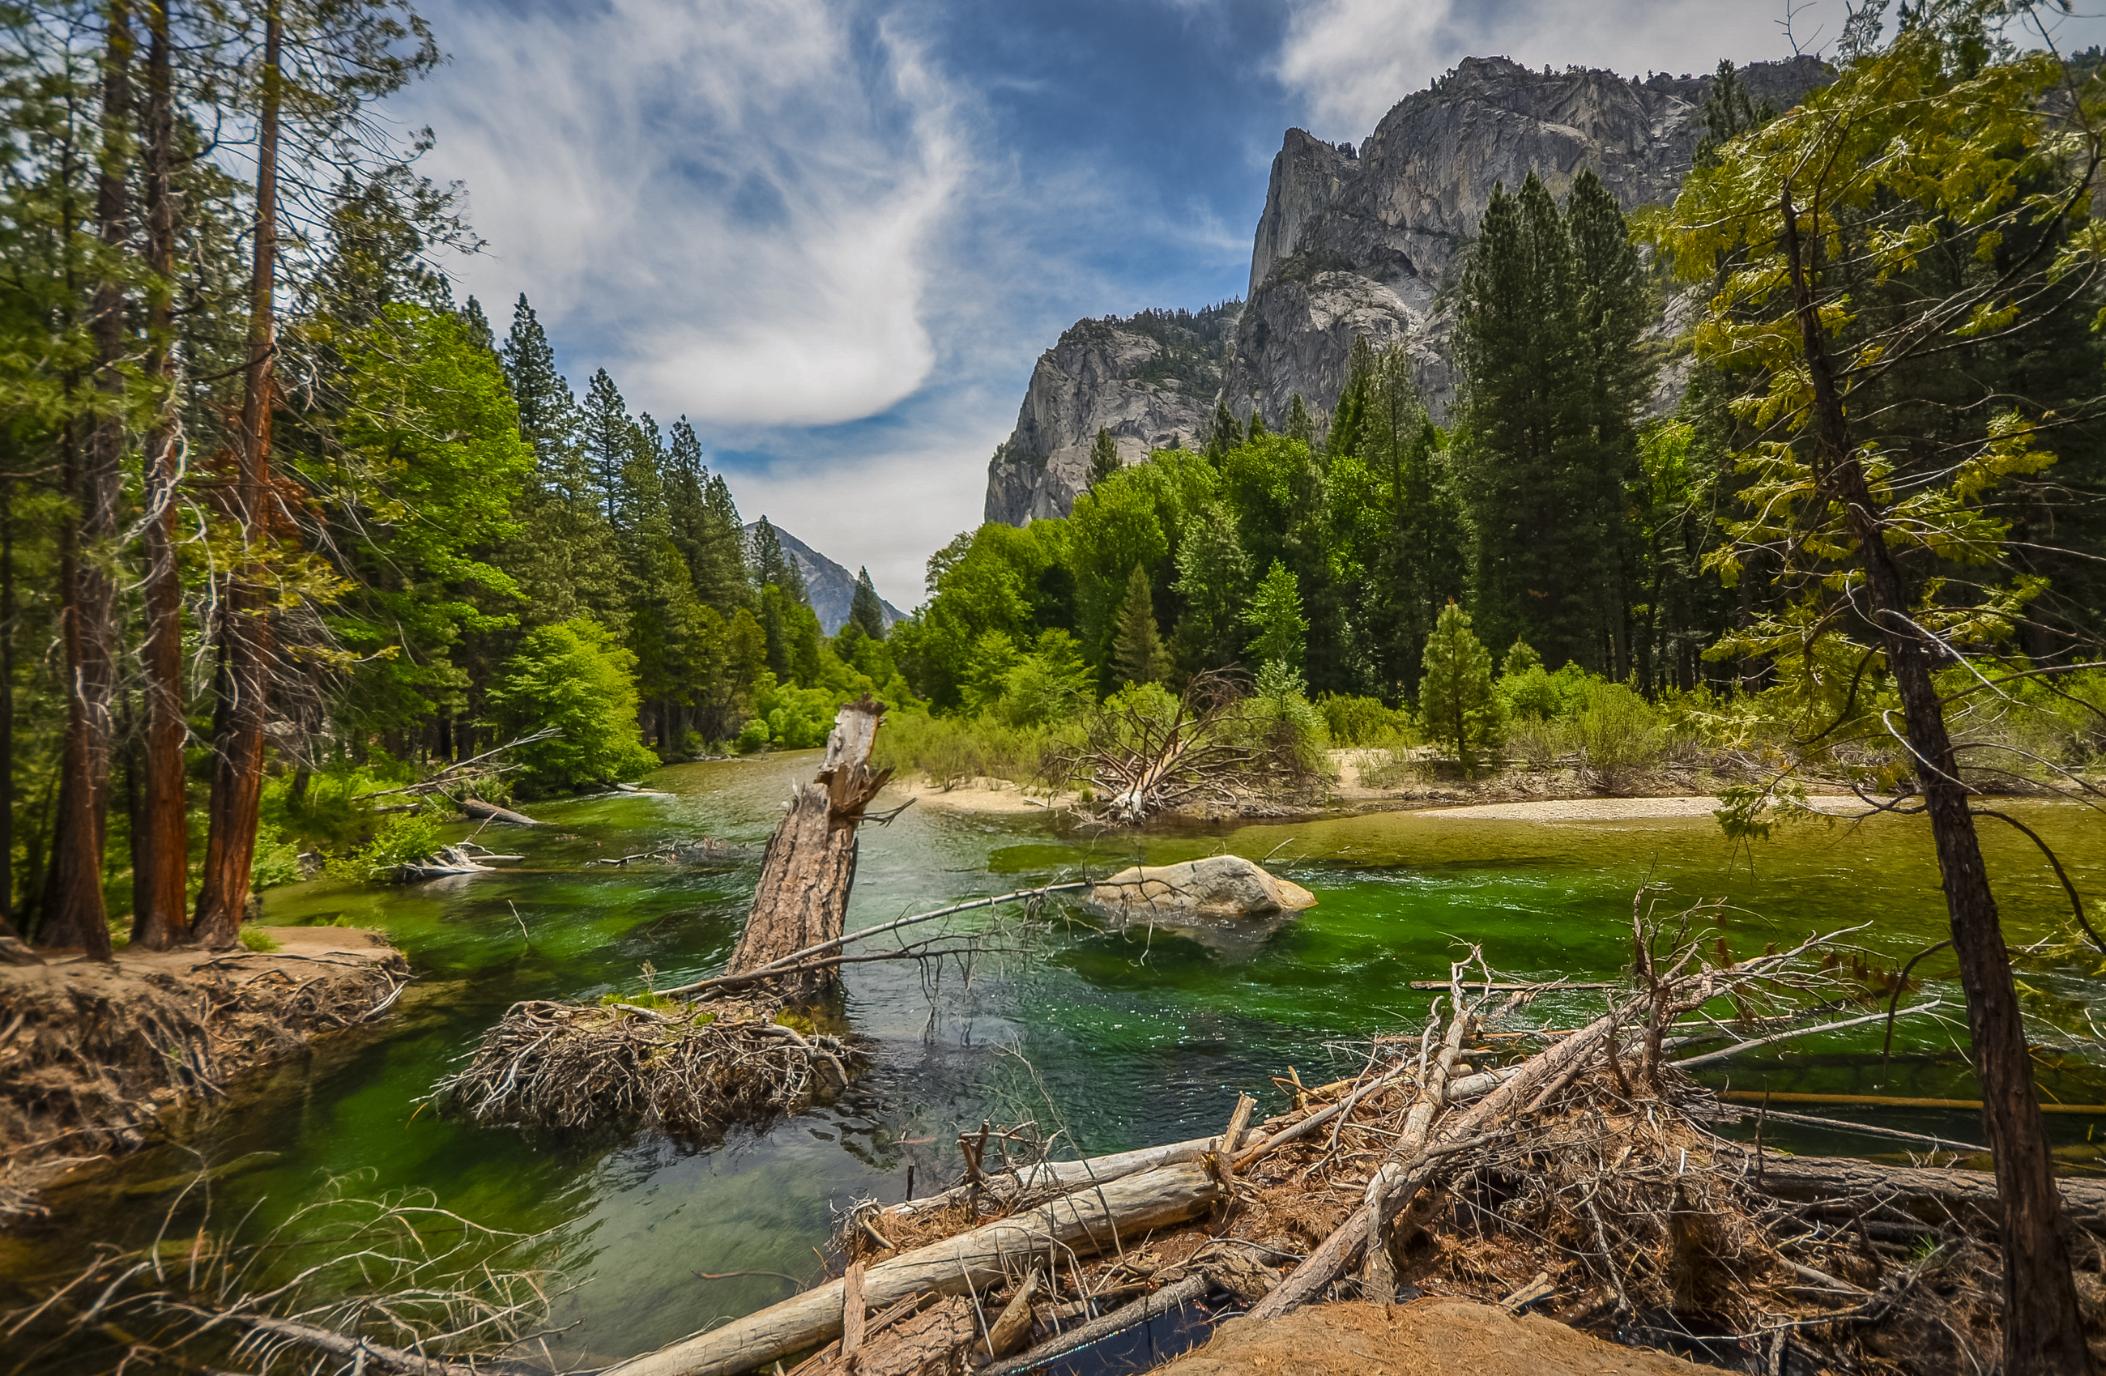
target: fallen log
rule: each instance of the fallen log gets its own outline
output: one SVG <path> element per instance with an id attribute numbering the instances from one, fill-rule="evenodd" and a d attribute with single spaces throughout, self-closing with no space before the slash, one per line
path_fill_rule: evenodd
<path id="1" fill-rule="evenodd" d="M 471 820 L 495 822 L 507 825 L 529 828 L 544 826 L 541 822 L 516 811 L 472 797 L 464 797 L 457 802 L 458 811 Z"/>
<path id="2" fill-rule="evenodd" d="M 749 975 L 808 948 L 836 941 L 841 937 L 856 864 L 857 828 L 864 810 L 890 777 L 891 770 L 873 769 L 869 761 L 884 709 L 868 696 L 840 709 L 817 777 L 795 790 L 788 812 L 769 841 L 748 919 L 726 969 L 727 976 Z M 771 981 L 794 998 L 816 998 L 836 986 L 838 972 L 826 969 L 783 975 Z"/>
<path id="3" fill-rule="evenodd" d="M 1812 1106 L 1886 1108 L 1909 1110 L 1950 1110 L 1979 1113 L 1984 1108 L 1980 1100 L 1943 1097 L 1730 1089 L 1719 1092 L 1718 1097 L 1724 1101 L 1741 1104 L 1779 1103 Z M 2075 1104 L 2044 1101 L 2039 1105 L 2041 1113 L 2077 1116 L 2106 1117 L 2106 1104 Z"/>
<path id="4" fill-rule="evenodd" d="M 1126 1239 L 1193 1218 L 1225 1196 L 1220 1180 L 1200 1162 L 1178 1162 L 1060 1197 L 1028 1213 L 994 1222 L 865 1268 L 862 1287 L 865 1305 L 882 1309 L 917 1294 L 960 1294 L 1019 1273 L 1047 1256 L 1091 1256 Z M 733 1376 L 836 1338 L 842 1331 L 846 1284 L 837 1279 L 731 1323 L 610 1367 L 601 1376 Z"/>
<path id="5" fill-rule="evenodd" d="M 1994 1238 L 2000 1216 L 1994 1174 L 1963 1169 L 1903 1166 L 1841 1158 L 1766 1155 L 1754 1169 L 1754 1183 L 1760 1191 L 1813 1212 L 1854 1214 L 1878 1207 L 1895 1210 L 1933 1226 L 1956 1220 L 1972 1230 Z M 2065 1219 L 2073 1227 L 2092 1234 L 2106 1234 L 2106 1178 L 2069 1177 L 2056 1181 Z"/>

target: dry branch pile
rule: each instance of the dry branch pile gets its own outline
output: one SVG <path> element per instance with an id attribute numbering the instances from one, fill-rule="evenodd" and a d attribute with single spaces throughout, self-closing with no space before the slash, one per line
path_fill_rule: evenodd
<path id="1" fill-rule="evenodd" d="M 466 1065 L 434 1087 L 434 1105 L 478 1123 L 565 1130 L 601 1127 L 645 1127 L 691 1143 L 710 1140 L 732 1125 L 768 1120 L 845 1087 L 857 1053 L 840 1038 L 817 1032 L 806 1033 L 773 1020 L 776 1009 L 739 1002 L 663 1010 L 636 1005 L 577 1005 L 540 1001 L 518 1004 L 485 1036 Z"/>
<path id="2" fill-rule="evenodd" d="M 1601 1335 L 1668 1346 L 1747 1370 L 1942 1372 L 1993 1367 L 1998 1348 L 1996 1256 L 1977 1175 L 1805 1158 L 1785 1161 L 1706 1129 L 1718 1106 L 1676 1064 L 1831 1025 L 1837 985 L 1812 957 L 1819 942 L 1734 965 L 1708 965 L 1694 940 L 1657 956 L 1641 934 L 1637 980 L 1587 1026 L 1558 1034 L 1497 1026 L 1535 993 L 1468 995 L 1459 966 L 1448 997 L 1418 1039 L 1383 1043 L 1358 1077 L 1297 1095 L 1289 1113 L 1252 1126 L 1246 1097 L 1221 1136 L 1084 1161 L 983 1169 L 969 1150 L 970 1179 L 932 1199 L 854 1211 L 843 1238 L 852 1269 L 844 1279 L 616 1368 L 622 1376 L 727 1376 L 811 1348 L 803 1376 L 875 1370 L 1017 1372 L 1168 1307 L 1209 1294 L 1262 1320 L 1320 1300 L 1432 1293 L 1533 1308 Z M 2067 1182 L 2073 1221 L 2091 1228 L 2106 1209 L 2106 1182 Z M 1463 1049 L 1487 1042 L 1527 1052 L 1495 1069 L 1464 1064 Z M 2101 1249 L 2094 1235 L 2082 1284 L 2096 1302 Z"/>
<path id="3" fill-rule="evenodd" d="M 1253 796 L 1276 796 L 1310 782 L 1291 752 L 1274 748 L 1250 719 L 1250 699 L 1242 682 L 1225 672 L 1197 674 L 1174 700 L 1163 694 L 1136 693 L 1116 695 L 1088 718 L 1082 743 L 1048 759 L 1046 777 L 1059 785 L 1085 784 L 1107 821 L 1136 825 L 1164 812 L 1201 807 L 1241 810 Z"/>

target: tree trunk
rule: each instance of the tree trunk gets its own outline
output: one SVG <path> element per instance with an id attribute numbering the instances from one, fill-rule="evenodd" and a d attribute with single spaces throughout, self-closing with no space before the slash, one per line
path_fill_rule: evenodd
<path id="1" fill-rule="evenodd" d="M 85 443 L 67 445 L 70 514 L 62 558 L 62 639 L 69 692 L 50 914 L 52 941 L 79 945 L 91 958 L 107 960 L 111 954 L 102 877 L 112 758 L 116 641 L 113 567 L 125 439 L 123 358 L 127 331 L 125 292 L 114 263 L 126 250 L 131 129 L 133 39 L 127 0 L 107 3 L 95 220 L 103 255 L 90 308 L 90 332 L 95 345 L 97 406 Z"/>
<path id="2" fill-rule="evenodd" d="M 16 918 L 14 861 L 16 788 L 14 749 L 14 653 L 16 622 L 13 537 L 14 533 L 14 491 L 12 474 L 0 472 L 0 921 L 12 925 Z"/>
<path id="3" fill-rule="evenodd" d="M 856 864 L 857 828 L 864 808 L 890 776 L 890 770 L 873 770 L 868 763 L 884 709 L 868 697 L 840 708 L 822 766 L 813 782 L 799 786 L 765 853 L 752 910 L 726 973 L 743 974 L 795 952 L 841 937 Z M 836 977 L 832 972 L 792 980 L 794 997 L 813 997 L 825 991 Z"/>
<path id="4" fill-rule="evenodd" d="M 234 944 L 248 902 L 263 776 L 272 630 L 262 584 L 269 531 L 268 497 L 275 353 L 274 277 L 277 240 L 276 180 L 279 151 L 281 12 L 275 0 L 266 7 L 259 119 L 255 241 L 238 473 L 229 506 L 245 547 L 240 565 L 228 582 L 220 609 L 213 777 L 208 816 L 208 840 L 193 936 L 202 944 L 220 949 Z"/>
<path id="5" fill-rule="evenodd" d="M 1866 573 L 1873 629 L 1880 639 L 1901 700 L 1905 733 L 1929 816 L 1967 1008 L 1975 1064 L 2002 1209 L 2001 1240 L 2004 1253 L 2004 1370 L 2011 1376 L 2083 1373 L 2092 1370 L 2070 1265 L 2068 1243 L 2007 951 L 1968 799 L 1934 679 L 1934 647 L 1915 623 L 1909 580 L 1886 541 L 1887 522 L 1850 441 L 1844 405 L 1819 318 L 1789 187 L 1782 198 L 1782 235 L 1813 389 L 1814 478 L 1824 493 L 1843 507 Z"/>
<path id="6" fill-rule="evenodd" d="M 171 185 L 173 159 L 172 55 L 167 0 L 152 0 L 147 11 L 149 32 L 147 126 L 147 247 L 154 279 L 149 288 L 147 377 L 160 389 L 159 411 L 147 441 L 144 526 L 146 642 L 143 667 L 146 722 L 141 763 L 142 795 L 134 845 L 133 942 L 147 949 L 166 949 L 188 936 L 186 901 L 188 845 L 180 571 L 175 493 L 181 465 L 181 411 L 176 382 L 173 311 L 176 264 L 176 212 Z"/>

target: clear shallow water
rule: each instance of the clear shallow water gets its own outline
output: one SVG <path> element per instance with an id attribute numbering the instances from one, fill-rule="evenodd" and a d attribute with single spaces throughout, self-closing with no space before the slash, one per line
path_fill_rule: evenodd
<path id="1" fill-rule="evenodd" d="M 1628 965 L 1633 892 L 1651 883 L 1661 913 L 1712 898 L 1734 905 L 1716 919 L 1737 954 L 1868 921 L 1858 941 L 1891 967 L 1945 934 L 1929 838 L 1909 819 L 1793 828 L 1751 851 L 1731 849 L 1708 818 L 1609 823 L 1493 821 L 1408 813 L 1101 840 L 1053 835 L 1038 819 L 982 819 L 917 807 L 864 836 L 850 925 L 1146 859 L 1152 864 L 1232 849 L 1315 890 L 1320 905 L 1261 944 L 1221 951 L 1175 937 L 1056 931 L 1022 955 L 945 968 L 931 986 L 913 965 L 849 966 L 847 1013 L 875 1063 L 842 1102 L 698 1153 L 651 1142 L 554 1142 L 448 1123 L 417 1109 L 416 1099 L 511 1001 L 632 989 L 646 963 L 661 986 L 715 971 L 729 952 L 751 890 L 752 867 L 711 874 L 585 864 L 702 834 L 759 844 L 812 755 L 669 768 L 652 782 L 675 795 L 537 807 L 550 830 L 509 836 L 531 869 L 399 889 L 321 882 L 267 894 L 267 922 L 339 921 L 381 929 L 407 951 L 422 979 L 389 1023 L 280 1072 L 271 1093 L 202 1127 L 186 1147 L 216 1162 L 263 1150 L 283 1155 L 220 1183 L 214 1216 L 255 1208 L 257 1227 L 280 1217 L 324 1176 L 360 1172 L 363 1193 L 425 1186 L 443 1206 L 491 1226 L 545 1234 L 569 1288 L 556 1307 L 568 1359 L 609 1361 L 770 1302 L 818 1274 L 836 1210 L 859 1196 L 893 1199 L 949 1178 L 958 1131 L 1029 1117 L 1095 1152 L 1197 1135 L 1223 1123 L 1236 1095 L 1294 1066 L 1313 1084 L 1353 1065 L 1353 1039 L 1419 1027 L 1431 996 L 1408 983 L 1443 976 L 1460 943 L 1480 943 L 1494 968 L 1518 976 L 1612 977 Z M 1892 1064 L 1877 1063 L 1878 1029 L 1804 1042 L 1732 1066 L 1739 1087 L 1972 1096 L 1954 1032 L 1903 1022 Z M 2101 1015 L 2095 960 L 2073 953 L 2027 964 L 2029 998 L 2083 1041 L 2044 1058 L 2044 1089 L 2064 1102 L 2106 1101 L 2106 1074 L 2084 1014 Z M 1984 827 L 2013 946 L 2061 934 L 2060 889 L 2020 837 Z M 136 1235 L 159 1222 L 158 1202 L 88 1195 L 15 1257 L 52 1260 L 89 1237 Z M 2106 894 L 2106 823 L 2084 810 L 2034 806 L 2025 815 L 2057 846 L 2082 891 Z M 1878 1122 L 1977 1137 L 1970 1115 L 1881 1113 Z M 123 1180 L 168 1177 L 195 1158 L 165 1148 L 125 1163 Z M 1563 1026 L 1597 1005 L 1577 992 L 1541 1001 L 1530 1015 Z M 2088 1155 L 2089 1119 L 2062 1116 L 2051 1123 L 2067 1155 Z M 1959 1008 L 1948 957 L 1918 967 Z M 1875 1152 L 1872 1139 L 1803 1137 L 1808 1146 Z M 999 930 L 1001 914 L 973 914 L 968 923 Z"/>

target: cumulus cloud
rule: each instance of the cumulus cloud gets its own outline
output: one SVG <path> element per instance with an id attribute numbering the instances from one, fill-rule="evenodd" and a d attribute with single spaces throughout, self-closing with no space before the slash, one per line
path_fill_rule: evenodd
<path id="1" fill-rule="evenodd" d="M 469 287 L 502 302 L 523 287 L 566 339 L 591 341 L 635 403 L 709 424 L 826 424 L 877 413 L 916 391 L 939 356 L 927 322 L 932 249 L 969 167 L 952 98 L 908 34 L 849 5 L 816 0 L 624 0 L 532 10 L 478 0 L 451 0 L 432 14 L 455 65 L 419 89 L 408 113 L 438 131 L 431 171 L 466 182 L 471 217 L 490 250 L 461 269 Z"/>
<path id="2" fill-rule="evenodd" d="M 1792 0 L 1788 32 L 1785 5 L 1754 0 L 1291 0 L 1288 26 L 1275 68 L 1276 76 L 1305 102 L 1313 129 L 1324 137 L 1357 139 L 1370 131 L 1391 106 L 1467 56 L 1504 55 L 1531 66 L 1595 65 L 1628 74 L 1705 72 L 1723 58 L 1744 61 L 1789 57 L 1795 48 L 1821 53 L 1841 35 L 1845 0 Z M 2098 41 L 2099 20 L 2065 20 L 2057 41 Z"/>

